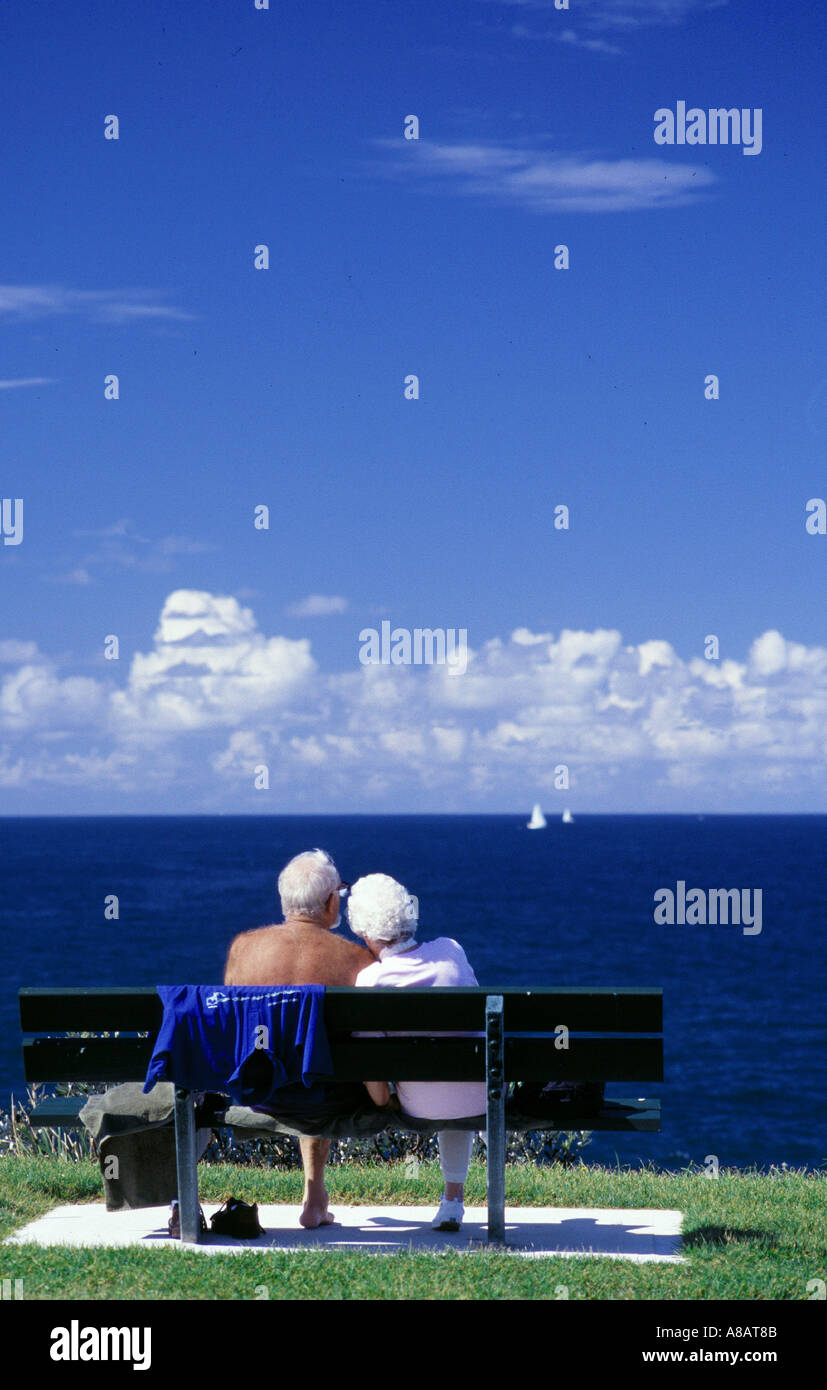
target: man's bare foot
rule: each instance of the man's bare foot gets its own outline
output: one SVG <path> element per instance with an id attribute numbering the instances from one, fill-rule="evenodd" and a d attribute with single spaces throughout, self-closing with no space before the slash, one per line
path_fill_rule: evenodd
<path id="1" fill-rule="evenodd" d="M 306 1201 L 299 1217 L 299 1223 L 303 1228 L 313 1229 L 326 1225 L 335 1223 L 335 1217 L 329 1210 L 326 1203 L 322 1205 Z"/>

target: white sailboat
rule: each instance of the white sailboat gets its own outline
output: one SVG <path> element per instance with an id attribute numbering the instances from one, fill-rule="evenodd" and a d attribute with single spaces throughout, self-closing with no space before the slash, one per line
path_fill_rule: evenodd
<path id="1" fill-rule="evenodd" d="M 566 808 L 563 813 L 562 818 L 562 823 L 567 824 L 574 823 L 574 818 L 570 810 Z"/>
<path id="2" fill-rule="evenodd" d="M 535 803 L 532 812 L 530 821 L 527 824 L 527 828 L 534 830 L 546 828 L 547 823 L 542 811 L 539 803 Z"/>

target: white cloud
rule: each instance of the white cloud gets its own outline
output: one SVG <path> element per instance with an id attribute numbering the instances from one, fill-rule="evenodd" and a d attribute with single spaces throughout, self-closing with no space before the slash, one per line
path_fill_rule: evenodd
<path id="1" fill-rule="evenodd" d="M 56 769 L 57 775 L 56 780 L 84 785 L 94 784 L 103 785 L 111 784 L 125 790 L 136 790 L 148 782 L 150 786 L 159 780 L 160 769 L 150 768 L 147 775 L 138 755 L 116 748 L 107 755 L 101 755 L 96 752 L 86 756 L 68 752 Z M 52 780 L 42 767 L 37 775 L 43 780 Z M 173 769 L 168 763 L 163 773 L 164 781 Z"/>
<path id="2" fill-rule="evenodd" d="M 574 30 L 566 29 L 555 36 L 557 41 L 575 47 L 584 48 L 591 51 L 615 55 L 621 54 L 622 50 L 617 46 L 601 39 L 581 39 Z"/>
<path id="3" fill-rule="evenodd" d="M 117 536 L 124 536 L 127 534 L 130 522 L 126 519 L 122 519 L 107 527 L 89 530 L 83 529 L 75 529 L 72 534 L 76 536 L 86 537 L 107 538 Z"/>
<path id="4" fill-rule="evenodd" d="M 83 566 L 79 566 L 74 569 L 65 573 L 46 577 L 51 582 L 72 585 L 87 586 L 93 583 L 92 577 L 87 569 Z"/>
<path id="5" fill-rule="evenodd" d="M 236 724 L 254 715 L 265 716 L 284 707 L 316 669 L 307 639 L 265 638 L 258 630 L 252 611 L 241 606 L 235 598 L 216 596 L 204 591 L 178 590 L 168 596 L 159 620 L 153 651 L 134 655 L 126 689 L 112 696 L 112 715 L 124 732 L 144 726 L 160 732 L 190 731 Z"/>
<path id="6" fill-rule="evenodd" d="M 36 377 L 30 378 L 12 379 L 0 380 L 0 390 L 5 390 L 36 386 L 53 383 L 54 379 L 50 378 Z"/>
<path id="7" fill-rule="evenodd" d="M 23 758 L 19 756 L 15 764 L 10 761 L 11 756 L 7 748 L 0 748 L 0 786 L 9 788 L 25 786 L 27 782 L 26 775 L 26 770 Z"/>
<path id="8" fill-rule="evenodd" d="M 0 663 L 19 664 L 35 660 L 38 655 L 37 643 L 31 642 L 26 642 L 13 639 L 0 640 Z"/>
<path id="9" fill-rule="evenodd" d="M 464 730 L 454 727 L 442 727 L 434 725 L 431 731 L 439 754 L 443 757 L 452 762 L 458 761 L 464 752 L 467 742 L 467 736 Z"/>
<path id="10" fill-rule="evenodd" d="M 239 638 L 248 638 L 256 633 L 256 621 L 250 608 L 242 608 L 235 598 L 214 596 L 208 592 L 182 589 L 173 592 L 166 599 L 155 634 L 156 645 L 166 646 L 206 636 L 228 644 Z"/>
<path id="11" fill-rule="evenodd" d="M 418 729 L 403 728 L 388 731 L 380 734 L 380 742 L 383 748 L 394 756 L 404 760 L 416 760 L 422 758 L 425 752 L 425 742 L 422 734 Z"/>
<path id="12" fill-rule="evenodd" d="M 265 762 L 285 804 L 324 805 L 334 795 L 353 809 L 368 809 L 372 799 L 390 810 L 406 809 L 420 795 L 475 810 L 479 798 L 533 800 L 527 789 L 552 790 L 555 765 L 566 763 L 574 786 L 586 786 L 593 797 L 617 796 L 620 783 L 633 806 L 635 786 L 652 801 L 690 791 L 699 797 L 742 798 L 748 807 L 764 796 L 821 797 L 827 760 L 827 649 L 788 640 L 774 630 L 758 635 L 744 660 L 683 659 L 663 637 L 628 645 L 616 629 L 538 633 L 517 626 L 509 639 L 492 638 L 470 654 L 467 672 L 452 678 L 440 667 L 359 666 L 355 648 L 351 670 L 321 673 L 307 641 L 262 633 L 252 610 L 233 597 L 182 588 L 170 593 L 162 607 L 153 644 L 127 661 L 107 664 L 106 680 L 62 672 L 30 642 L 12 638 L 0 642 L 0 783 L 20 794 L 28 786 L 48 784 L 144 790 L 186 785 L 201 799 L 251 795 L 253 767 Z"/>
<path id="13" fill-rule="evenodd" d="M 226 748 L 211 759 L 211 764 L 218 773 L 239 773 L 252 774 L 254 768 L 266 760 L 265 742 L 252 730 L 237 730 L 231 734 Z"/>
<path id="14" fill-rule="evenodd" d="M 675 661 L 675 654 L 670 644 L 664 641 L 648 641 L 638 646 L 638 670 L 640 675 L 644 677 L 652 670 L 658 667 L 667 668 L 671 667 Z"/>
<path id="15" fill-rule="evenodd" d="M 175 535 L 169 535 L 161 538 L 158 544 L 158 550 L 165 555 L 175 555 L 179 554 L 188 555 L 204 553 L 215 551 L 216 546 L 210 543 L 193 539 L 185 536 Z"/>
<path id="16" fill-rule="evenodd" d="M 330 596 L 314 594 L 289 607 L 286 611 L 289 616 L 296 617 L 308 617 L 325 616 L 347 612 L 348 603 L 346 598 L 339 596 Z"/>
<path id="17" fill-rule="evenodd" d="M 83 677 L 59 678 L 47 662 L 26 663 L 5 678 L 0 685 L 0 726 L 8 730 L 22 731 L 39 728 L 52 730 L 83 729 L 93 726 L 106 707 L 104 687 L 94 679 Z"/>
<path id="18" fill-rule="evenodd" d="M 301 762 L 314 766 L 324 765 L 328 760 L 328 753 L 315 736 L 311 736 L 307 738 L 293 737 L 289 742 L 292 749 Z"/>
<path id="19" fill-rule="evenodd" d="M 579 19 L 596 29 L 612 29 L 628 31 L 651 25 L 676 25 L 684 22 L 693 16 L 726 4 L 728 0 L 571 0 L 569 11 L 555 10 L 554 0 L 484 0 L 489 4 L 515 9 L 523 13 L 557 18 L 562 22 L 576 14 Z"/>
<path id="20" fill-rule="evenodd" d="M 122 324 L 138 319 L 191 320 L 194 316 L 162 302 L 165 292 L 145 289 L 79 291 L 56 285 L 0 285 L 0 316 L 29 320 L 76 314 L 94 322 Z"/>
<path id="21" fill-rule="evenodd" d="M 400 155 L 398 141 L 382 140 L 373 142 L 388 151 L 388 159 L 377 167 L 386 175 L 420 179 L 427 185 L 442 180 L 453 193 L 517 205 L 538 212 L 574 211 L 583 212 L 607 212 L 676 207 L 698 198 L 718 180 L 705 165 L 678 164 L 658 157 L 603 159 L 584 154 L 563 155 L 517 145 L 415 141 Z"/>
<path id="22" fill-rule="evenodd" d="M 359 741 L 355 737 L 347 735 L 343 736 L 327 733 L 325 737 L 325 742 L 332 750 L 338 760 L 343 759 L 347 761 L 352 761 L 358 758 L 360 751 Z"/>
<path id="23" fill-rule="evenodd" d="M 218 548 L 215 544 L 183 535 L 169 534 L 156 539 L 137 533 L 128 519 L 121 519 L 107 526 L 88 529 L 75 529 L 72 534 L 77 537 L 90 538 L 98 542 L 96 547 L 82 556 L 70 570 L 42 576 L 51 582 L 87 585 L 95 583 L 95 570 L 109 572 L 115 569 L 139 571 L 154 574 L 168 573 L 176 568 L 176 557 L 215 552 Z"/>

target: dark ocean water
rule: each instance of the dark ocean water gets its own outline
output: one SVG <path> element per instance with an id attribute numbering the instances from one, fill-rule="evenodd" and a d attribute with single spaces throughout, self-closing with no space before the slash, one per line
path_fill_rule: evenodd
<path id="1" fill-rule="evenodd" d="M 523 817 L 504 816 L 304 817 L 166 817 L 0 819 L 0 908 L 4 978 L 0 988 L 0 1107 L 7 1108 L 10 1091 L 23 1095 L 17 991 L 20 986 L 219 983 L 228 943 L 237 931 L 278 920 L 274 879 L 291 855 L 319 844 L 330 851 L 346 881 L 379 870 L 400 879 L 420 900 L 420 941 L 447 934 L 462 942 L 482 985 L 658 986 L 664 990 L 665 1082 L 628 1088 L 662 1096 L 663 1132 L 655 1135 L 596 1135 L 584 1156 L 600 1162 L 650 1160 L 675 1168 L 715 1153 L 721 1165 L 776 1164 L 816 1167 L 827 1163 L 825 904 L 827 900 L 827 816 L 590 816 L 530 833 Z M 655 925 L 653 894 L 680 881 L 690 887 L 762 889 L 762 932 L 750 937 L 736 925 Z M 104 898 L 119 895 L 120 920 L 104 920 Z"/>

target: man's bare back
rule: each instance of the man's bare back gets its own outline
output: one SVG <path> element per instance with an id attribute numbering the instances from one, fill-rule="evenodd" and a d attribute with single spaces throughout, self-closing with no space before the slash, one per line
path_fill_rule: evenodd
<path id="1" fill-rule="evenodd" d="M 275 985 L 298 986 L 309 984 L 321 984 L 329 986 L 354 986 L 358 972 L 373 963 L 374 957 L 364 948 L 332 934 L 328 928 L 308 922 L 267 926 L 240 934 L 231 943 L 225 968 L 224 983 L 230 985 Z"/>

